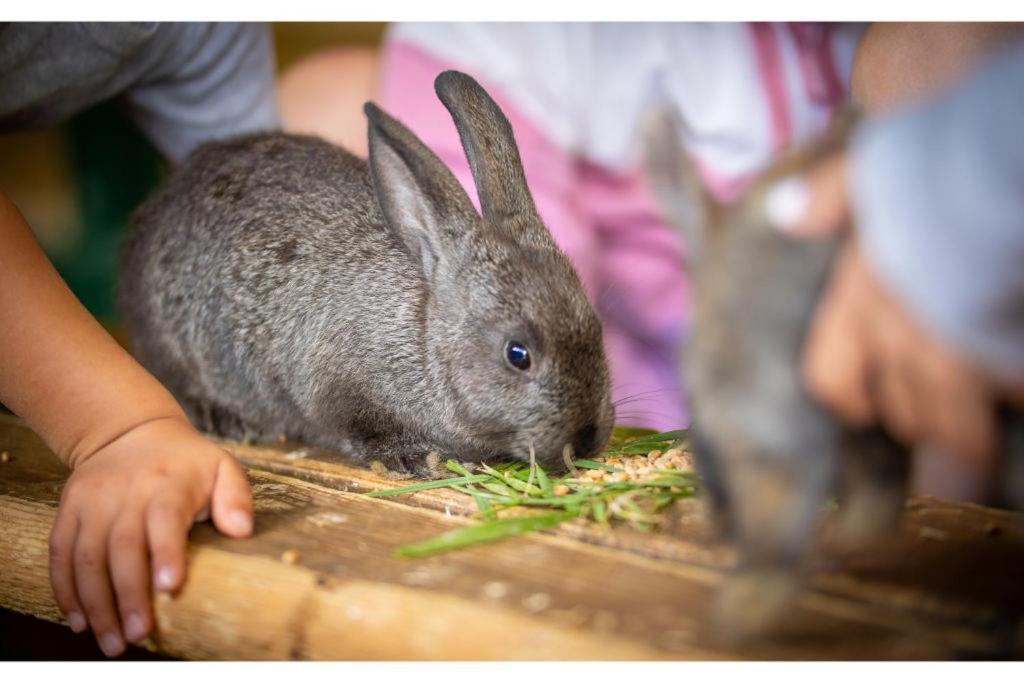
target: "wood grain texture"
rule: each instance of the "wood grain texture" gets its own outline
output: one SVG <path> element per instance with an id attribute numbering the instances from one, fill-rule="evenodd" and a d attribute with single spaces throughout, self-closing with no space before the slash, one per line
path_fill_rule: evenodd
<path id="1" fill-rule="evenodd" d="M 563 659 L 902 659 L 1020 657 L 1024 650 L 1024 540 L 1019 517 L 991 509 L 924 499 L 910 501 L 903 529 L 893 539 L 859 554 L 831 548 L 827 522 L 820 536 L 826 550 L 816 562 L 809 587 L 778 634 L 769 639 L 740 646 L 719 639 L 709 624 L 714 595 L 733 559 L 730 549 L 711 542 L 698 507 L 684 504 L 667 530 L 656 535 L 575 523 L 531 536 L 421 559 L 394 559 L 391 549 L 460 526 L 473 505 L 463 495 L 440 490 L 387 499 L 367 499 L 365 492 L 396 486 L 396 482 L 344 463 L 338 456 L 288 445 L 266 447 L 226 444 L 247 468 L 256 500 L 257 528 L 252 539 L 229 540 L 204 523 L 192 529 L 187 584 L 178 596 L 157 599 L 158 633 L 148 646 L 171 655 L 196 659 Z M 0 605 L 53 621 L 61 621 L 49 589 L 46 567 L 47 539 L 67 471 L 16 419 L 0 416 L 0 448 L 12 456 L 0 468 Z M 281 560 L 287 550 L 294 564 Z"/>

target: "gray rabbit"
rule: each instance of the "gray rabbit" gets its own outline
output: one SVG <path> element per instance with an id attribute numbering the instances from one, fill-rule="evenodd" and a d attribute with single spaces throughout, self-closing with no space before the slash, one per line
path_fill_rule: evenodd
<path id="1" fill-rule="evenodd" d="M 453 117 L 469 161 L 482 206 L 481 217 L 452 173 L 405 126 L 369 102 L 369 163 L 317 138 L 276 133 L 254 135 L 205 145 L 192 154 L 133 216 L 122 252 L 119 297 L 137 358 L 172 391 L 198 427 L 227 437 L 265 439 L 280 434 L 404 472 L 431 475 L 439 458 L 470 460 L 528 458 L 531 447 L 541 465 L 559 467 L 567 444 L 580 456 L 596 453 L 609 438 L 614 417 L 600 323 L 572 267 L 539 218 L 527 185 L 510 124 L 491 98 L 470 76 L 449 70 L 436 78 L 436 92 Z"/>
<path id="2" fill-rule="evenodd" d="M 843 146 L 854 122 L 852 115 L 840 119 L 828 134 L 769 169 L 736 205 L 718 205 L 707 194 L 679 142 L 679 123 L 666 111 L 652 117 L 645 134 L 646 159 L 654 190 L 671 221 L 679 227 L 687 246 L 690 270 L 694 283 L 692 333 L 685 350 L 682 367 L 693 417 L 691 440 L 713 521 L 723 536 L 735 540 L 740 552 L 738 572 L 719 599 L 719 618 L 727 636 L 742 637 L 762 632 L 781 616 L 799 588 L 803 560 L 810 547 L 816 518 L 830 494 L 840 497 L 840 536 L 851 547 L 861 547 L 895 528 L 904 505 L 910 471 L 909 453 L 879 429 L 843 429 L 804 388 L 799 365 L 805 335 L 841 240 L 837 237 L 801 239 L 784 235 L 770 224 L 764 206 L 764 193 L 775 181 L 805 170 Z M 1002 500 L 1024 506 L 1024 419 L 1006 414 L 1004 421 L 1004 466 Z"/>

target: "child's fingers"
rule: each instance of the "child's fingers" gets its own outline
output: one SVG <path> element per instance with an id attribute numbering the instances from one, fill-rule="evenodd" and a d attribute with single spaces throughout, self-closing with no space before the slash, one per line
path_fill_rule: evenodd
<path id="1" fill-rule="evenodd" d="M 76 633 L 84 632 L 88 625 L 75 588 L 72 551 L 74 546 L 74 539 L 79 527 L 78 516 L 65 509 L 58 512 L 58 516 L 50 535 L 49 546 L 49 575 L 56 602 L 67 618 L 71 629 Z"/>
<path id="2" fill-rule="evenodd" d="M 120 633 L 120 625 L 116 612 L 108 573 L 107 550 L 107 524 L 84 520 L 75 541 L 74 550 L 74 579 L 77 593 L 101 650 L 109 657 L 119 656 L 124 650 L 125 645 Z"/>
<path id="3" fill-rule="evenodd" d="M 148 562 L 143 509 L 123 511 L 111 530 L 108 544 L 109 550 L 110 575 L 117 601 L 124 638 L 130 642 L 139 642 L 149 633 L 151 621 Z"/>
<path id="4" fill-rule="evenodd" d="M 150 503 L 146 513 L 146 532 L 150 552 L 153 575 L 153 586 L 157 591 L 168 592 L 176 590 L 181 584 L 184 577 L 184 561 L 187 536 L 193 514 L 186 500 L 181 495 L 165 494 L 156 498 Z"/>
<path id="5" fill-rule="evenodd" d="M 214 524 L 220 532 L 233 537 L 244 537 L 251 534 L 253 527 L 253 505 L 248 481 L 242 468 L 232 456 L 225 456 L 219 463 L 213 488 L 211 505 Z"/>

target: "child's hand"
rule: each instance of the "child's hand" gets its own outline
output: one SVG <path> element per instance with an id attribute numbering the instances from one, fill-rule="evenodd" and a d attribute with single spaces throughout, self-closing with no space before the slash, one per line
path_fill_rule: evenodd
<path id="1" fill-rule="evenodd" d="M 73 471 L 65 488 L 51 537 L 50 574 L 56 600 L 75 632 L 91 626 L 104 652 L 112 657 L 123 652 L 125 640 L 140 641 L 153 627 L 150 585 L 161 591 L 173 591 L 182 584 L 187 533 L 193 521 L 211 514 L 218 530 L 233 537 L 249 536 L 253 527 L 251 498 L 243 470 L 228 453 L 194 431 L 173 396 L 107 334 L 75 298 L 47 258 L 18 209 L 0 193 L 0 371 L 0 401 L 20 416 Z M 53 396 L 60 396 L 65 403 L 55 404 Z"/>
<path id="2" fill-rule="evenodd" d="M 231 455 L 195 431 L 185 420 L 177 418 L 162 418 L 139 425 L 77 464 L 64 490 L 50 541 L 50 577 L 56 600 L 75 632 L 91 627 L 104 654 L 117 657 L 125 648 L 125 641 L 138 642 L 147 636 L 153 625 L 150 585 L 157 591 L 173 591 L 183 584 L 187 533 L 193 522 L 211 516 L 218 531 L 236 538 L 250 535 L 253 527 L 252 501 L 244 471 Z"/>

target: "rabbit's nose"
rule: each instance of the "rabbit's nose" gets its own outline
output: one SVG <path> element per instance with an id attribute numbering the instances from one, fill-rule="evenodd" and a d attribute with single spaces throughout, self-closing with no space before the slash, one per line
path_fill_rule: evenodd
<path id="1" fill-rule="evenodd" d="M 584 457 L 591 454 L 594 447 L 598 430 L 597 425 L 593 423 L 589 423 L 577 431 L 573 438 L 573 449 L 577 457 Z"/>

